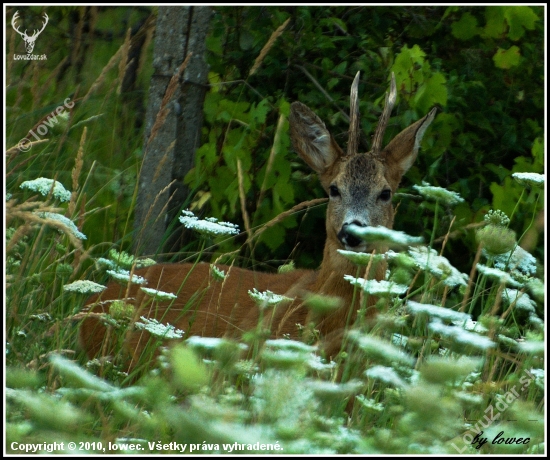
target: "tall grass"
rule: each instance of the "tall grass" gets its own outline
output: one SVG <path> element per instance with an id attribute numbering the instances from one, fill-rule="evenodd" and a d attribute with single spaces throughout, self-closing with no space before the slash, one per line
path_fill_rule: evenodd
<path id="1" fill-rule="evenodd" d="M 117 303 L 103 319 L 109 326 L 109 338 L 118 352 L 89 361 L 79 349 L 77 331 L 86 297 L 111 276 L 154 261 L 137 259 L 124 253 L 131 236 L 127 227 L 134 194 L 132 174 L 138 170 L 140 137 L 120 134 L 133 131 L 113 94 L 118 78 L 109 70 L 126 61 L 127 46 L 123 45 L 98 73 L 79 106 L 48 134 L 51 142 L 38 142 L 27 152 L 9 148 L 7 164 L 6 229 L 6 452 L 119 453 L 430 454 L 535 454 L 544 452 L 544 285 L 540 268 L 533 256 L 521 248 L 522 239 L 509 230 L 510 217 L 495 209 L 475 231 L 479 249 L 469 272 L 461 274 L 445 256 L 445 241 L 458 236 L 449 231 L 437 252 L 433 240 L 427 246 L 392 232 L 365 237 L 380 238 L 394 249 L 379 256 L 389 265 L 385 282 L 369 283 L 352 273 L 348 275 L 363 303 L 355 324 L 350 324 L 343 349 L 334 361 L 327 362 L 314 343 L 266 339 L 262 330 L 244 332 L 241 340 L 190 338 L 166 349 L 167 341 L 181 336 L 181 331 L 143 319 L 139 326 L 128 321 L 131 307 Z M 124 335 L 134 326 L 155 331 L 147 353 L 130 376 L 116 357 L 124 352 Z M 451 214 L 457 195 L 426 185 L 418 188 L 418 199 L 435 201 L 434 227 L 442 225 L 441 213 Z M 526 188 L 516 206 L 541 194 L 540 175 L 518 176 Z M 88 159 L 107 146 L 106 158 L 119 148 L 125 158 L 116 164 Z M 377 297 L 377 319 L 368 322 L 363 314 L 370 296 Z M 14 122 L 9 128 L 12 145 L 27 132 Z M 330 308 L 332 299 L 315 298 L 310 308 Z M 361 271 L 373 262 L 368 255 L 356 262 Z M 288 212 L 256 231 L 256 235 L 285 218 Z M 51 106 L 44 89 L 35 102 Z M 97 122 L 108 116 L 113 125 Z M 255 237 L 248 228 L 248 245 Z M 43 115 L 36 109 L 34 124 Z M 314 325 L 302 325 L 310 329 L 315 339 Z M 151 303 L 161 294 L 152 292 Z M 207 244 L 198 238 L 197 248 Z M 261 295 L 258 308 L 265 308 Z"/>
<path id="2" fill-rule="evenodd" d="M 374 238 L 402 247 L 383 254 L 389 268 L 385 282 L 369 282 L 350 276 L 365 309 L 370 295 L 377 296 L 380 313 L 375 321 L 367 322 L 362 314 L 348 330 L 346 344 L 335 362 L 323 361 L 315 347 L 290 340 L 267 340 L 260 334 L 244 334 L 242 342 L 197 337 L 145 359 L 148 372 L 138 367 L 130 377 L 109 355 L 90 362 L 77 354 L 74 331 L 85 296 L 102 285 L 71 281 L 82 264 L 84 235 L 67 219 L 54 217 L 70 207 L 73 194 L 49 180 L 41 189 L 34 180 L 13 191 L 7 205 L 8 240 L 7 451 L 15 453 L 25 444 L 34 443 L 41 452 L 56 448 L 61 452 L 112 452 L 175 453 L 182 449 L 189 453 L 514 453 L 539 453 L 543 451 L 544 352 L 543 283 L 536 275 L 536 260 L 519 246 L 504 214 L 496 211 L 487 215 L 486 225 L 477 230 L 480 250 L 470 274 L 460 274 L 444 256 L 425 245 L 403 246 L 403 233 L 386 230 Z M 105 318 L 111 335 L 122 351 L 124 335 L 129 327 L 123 305 L 116 305 Z M 132 270 L 141 261 L 112 250 L 108 257 L 94 260 L 117 278 L 124 268 Z M 182 337 L 179 330 L 143 319 L 141 326 L 155 331 L 151 353 L 167 339 Z M 359 266 L 372 263 L 369 256 L 353 256 Z M 93 376 L 100 368 L 103 379 Z M 50 446 L 54 440 L 64 446 Z"/>

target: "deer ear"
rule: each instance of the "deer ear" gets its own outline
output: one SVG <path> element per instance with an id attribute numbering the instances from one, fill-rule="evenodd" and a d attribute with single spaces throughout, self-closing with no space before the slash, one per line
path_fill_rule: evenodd
<path id="1" fill-rule="evenodd" d="M 293 148 L 304 161 L 315 171 L 319 174 L 322 174 L 342 156 L 344 151 L 338 146 L 322 121 L 314 112 L 305 105 L 299 102 L 294 102 L 291 106 L 289 121 L 290 127 L 290 136 Z"/>
<path id="2" fill-rule="evenodd" d="M 388 165 L 392 166 L 396 172 L 400 177 L 405 174 L 412 165 L 416 159 L 422 138 L 426 130 L 433 120 L 438 109 L 434 108 L 423 118 L 406 128 L 400 133 L 383 149 L 382 154 L 385 158 Z"/>

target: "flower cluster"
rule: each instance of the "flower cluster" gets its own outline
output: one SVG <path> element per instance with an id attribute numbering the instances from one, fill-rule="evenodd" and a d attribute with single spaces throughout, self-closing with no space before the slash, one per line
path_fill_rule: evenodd
<path id="1" fill-rule="evenodd" d="M 144 322 L 136 322 L 135 325 L 138 329 L 146 330 L 154 336 L 159 337 L 166 339 L 178 339 L 183 337 L 184 331 L 177 329 L 173 326 L 169 324 L 165 325 L 159 322 L 155 319 L 151 319 L 141 316 L 140 319 Z"/>
<path id="2" fill-rule="evenodd" d="M 48 196 L 50 192 L 52 192 L 52 196 L 62 202 L 66 202 L 70 200 L 71 192 L 67 191 L 61 183 L 52 179 L 46 178 L 41 177 L 33 180 L 28 181 L 24 181 L 20 186 L 20 188 L 35 191 L 40 193 L 45 196 Z"/>
<path id="3" fill-rule="evenodd" d="M 200 220 L 190 211 L 184 210 L 179 218 L 180 222 L 187 228 L 195 230 L 200 233 L 210 236 L 234 235 L 239 233 L 239 229 L 237 225 L 227 222 L 218 222 L 218 220 L 214 218 L 207 218 L 204 220 Z"/>
<path id="4" fill-rule="evenodd" d="M 423 182 L 423 185 L 413 185 L 413 188 L 417 190 L 420 194 L 426 198 L 435 200 L 448 205 L 451 206 L 458 204 L 465 200 L 457 193 L 440 187 L 435 186 L 431 186 L 429 183 Z"/>
<path id="5" fill-rule="evenodd" d="M 287 301 L 292 301 L 293 299 L 286 297 L 282 295 L 275 294 L 268 290 L 261 292 L 255 288 L 251 291 L 248 291 L 249 296 L 262 308 L 270 307 L 277 305 L 282 302 Z"/>

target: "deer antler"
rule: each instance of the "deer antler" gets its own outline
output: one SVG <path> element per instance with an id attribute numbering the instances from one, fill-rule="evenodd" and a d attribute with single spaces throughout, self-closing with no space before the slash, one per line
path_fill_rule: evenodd
<path id="1" fill-rule="evenodd" d="M 25 29 L 25 33 L 20 32 L 18 26 L 16 26 L 16 21 L 18 18 L 18 12 L 17 10 L 12 19 L 12 26 L 14 30 L 22 36 L 26 36 L 26 31 Z"/>
<path id="2" fill-rule="evenodd" d="M 39 32 L 35 30 L 35 31 L 32 37 L 37 36 L 43 31 L 46 26 L 48 22 L 49 18 L 47 14 L 48 13 L 44 13 L 45 21 L 43 24 L 43 25 Z"/>
<path id="3" fill-rule="evenodd" d="M 380 152 L 384 134 L 393 108 L 396 100 L 396 89 L 395 76 L 393 71 L 391 75 L 390 94 L 386 93 L 385 106 L 382 114 L 379 120 L 375 133 L 373 137 L 373 142 L 371 151 L 375 154 L 377 154 Z"/>
<path id="4" fill-rule="evenodd" d="M 358 88 L 360 71 L 358 71 L 352 83 L 350 95 L 350 120 L 348 140 L 347 151 L 347 155 L 355 155 L 358 151 L 358 147 L 360 131 L 360 119 L 358 95 Z"/>

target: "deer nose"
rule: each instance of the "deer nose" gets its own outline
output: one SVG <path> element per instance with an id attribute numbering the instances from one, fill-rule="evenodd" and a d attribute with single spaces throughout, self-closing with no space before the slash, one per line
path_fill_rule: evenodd
<path id="1" fill-rule="evenodd" d="M 365 225 L 358 221 L 355 220 L 349 223 L 345 223 L 342 227 L 337 236 L 340 242 L 345 246 L 353 248 L 359 246 L 363 241 L 351 233 L 349 231 L 350 226 L 364 227 Z"/>

